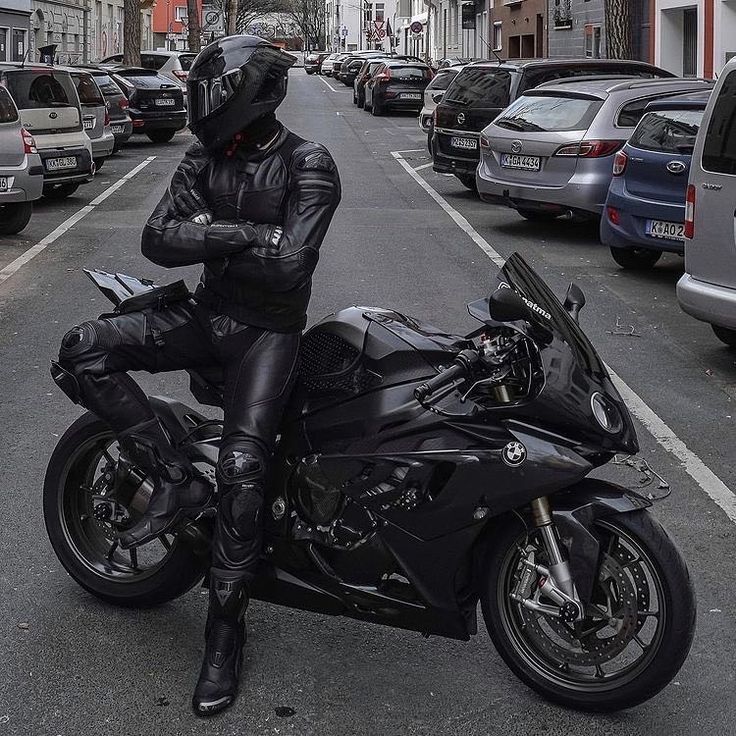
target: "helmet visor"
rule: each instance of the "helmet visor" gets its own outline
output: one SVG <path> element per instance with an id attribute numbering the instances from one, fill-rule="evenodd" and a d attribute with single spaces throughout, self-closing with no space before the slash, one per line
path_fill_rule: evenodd
<path id="1" fill-rule="evenodd" d="M 189 97 L 190 114 L 196 119 L 205 118 L 224 104 L 230 99 L 236 95 L 241 86 L 243 73 L 239 68 L 227 74 L 204 80 L 199 80 L 190 84 Z"/>

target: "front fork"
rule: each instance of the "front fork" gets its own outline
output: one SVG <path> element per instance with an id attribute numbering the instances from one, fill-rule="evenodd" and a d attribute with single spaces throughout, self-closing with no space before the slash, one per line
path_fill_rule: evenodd
<path id="1" fill-rule="evenodd" d="M 583 618 L 584 609 L 581 603 L 570 572 L 570 566 L 562 552 L 553 521 L 549 499 L 543 496 L 530 502 L 534 526 L 539 529 L 550 566 L 545 566 L 536 562 L 534 550 L 529 550 L 522 560 L 524 570 L 510 597 L 528 609 L 559 618 L 568 623 L 572 623 Z M 542 596 L 553 602 L 554 606 L 540 602 Z M 535 575 L 539 576 L 534 583 Z"/>

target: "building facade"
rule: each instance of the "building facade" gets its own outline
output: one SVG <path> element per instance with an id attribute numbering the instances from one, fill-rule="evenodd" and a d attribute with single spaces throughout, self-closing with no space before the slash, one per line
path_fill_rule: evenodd
<path id="1" fill-rule="evenodd" d="M 0 5 L 0 61 L 22 61 L 28 52 L 30 15 L 31 11 L 30 0 L 4 0 Z"/>
<path id="2" fill-rule="evenodd" d="M 548 13 L 546 0 L 495 0 L 491 12 L 490 40 L 492 48 L 501 59 L 543 58 L 547 56 L 547 35 Z"/>
<path id="3" fill-rule="evenodd" d="M 325 7 L 327 49 L 334 51 L 355 51 L 372 49 L 390 51 L 396 47 L 395 34 L 397 11 L 397 0 L 327 0 Z M 411 0 L 416 3 L 421 0 Z"/>
<path id="4" fill-rule="evenodd" d="M 711 78 L 718 74 L 728 60 L 736 54 L 736 0 L 655 0 L 655 63 L 677 74 L 690 76 Z"/>

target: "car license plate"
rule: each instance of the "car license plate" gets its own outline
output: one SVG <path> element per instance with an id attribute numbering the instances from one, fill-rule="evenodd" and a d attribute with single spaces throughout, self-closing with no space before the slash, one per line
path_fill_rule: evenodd
<path id="1" fill-rule="evenodd" d="M 684 224 L 675 222 L 654 220 L 647 220 L 646 233 L 651 237 L 675 240 L 684 241 Z"/>
<path id="2" fill-rule="evenodd" d="M 400 96 L 401 99 L 416 100 L 420 100 L 422 99 L 422 95 L 418 93 L 402 93 Z"/>
<path id="3" fill-rule="evenodd" d="M 453 147 L 471 150 L 477 150 L 478 146 L 478 140 L 474 138 L 455 137 L 451 137 L 450 141 L 450 145 Z"/>
<path id="4" fill-rule="evenodd" d="M 159 106 L 171 106 L 175 105 L 175 99 L 171 98 L 157 98 L 154 103 Z"/>
<path id="5" fill-rule="evenodd" d="M 95 123 L 95 119 L 93 118 L 84 118 L 83 122 L 83 126 L 84 130 L 89 130 L 94 128 Z"/>
<path id="6" fill-rule="evenodd" d="M 505 168 L 532 171 L 539 171 L 541 167 L 541 161 L 540 157 L 534 156 L 529 156 L 514 154 L 502 154 L 501 159 L 501 166 Z"/>
<path id="7" fill-rule="evenodd" d="M 8 191 L 9 187 L 9 181 L 8 177 L 0 177 L 0 192 L 3 192 Z"/>
<path id="8" fill-rule="evenodd" d="M 113 134 L 118 133 L 123 133 L 124 131 L 124 126 L 122 125 L 111 125 L 111 130 Z"/>
<path id="9" fill-rule="evenodd" d="M 63 169 L 76 168 L 77 164 L 77 158 L 73 156 L 67 157 L 48 159 L 45 161 L 47 170 L 54 171 Z"/>

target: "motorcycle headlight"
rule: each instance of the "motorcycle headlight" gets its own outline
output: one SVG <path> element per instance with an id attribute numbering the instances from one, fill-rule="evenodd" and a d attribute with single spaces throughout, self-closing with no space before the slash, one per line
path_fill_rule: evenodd
<path id="1" fill-rule="evenodd" d="M 623 427 L 623 420 L 619 411 L 615 404 L 600 392 L 596 392 L 591 397 L 591 406 L 594 417 L 601 427 L 606 431 L 613 434 L 619 433 Z"/>

